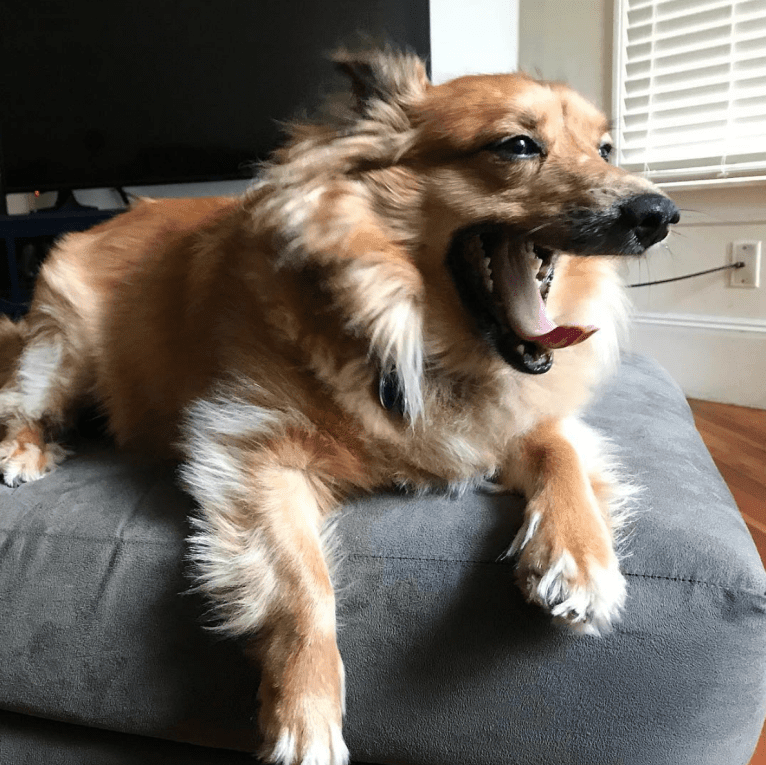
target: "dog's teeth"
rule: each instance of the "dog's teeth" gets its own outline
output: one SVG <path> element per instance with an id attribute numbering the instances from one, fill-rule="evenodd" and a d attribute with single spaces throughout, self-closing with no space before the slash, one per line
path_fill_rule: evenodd
<path id="1" fill-rule="evenodd" d="M 485 252 L 482 244 L 480 236 L 475 236 L 470 239 L 467 246 L 468 251 L 471 255 L 478 256 L 485 256 Z"/>
<path id="2" fill-rule="evenodd" d="M 489 258 L 484 258 L 481 263 L 482 274 L 484 282 L 485 287 L 488 292 L 492 292 L 494 288 L 494 284 L 492 276 L 491 266 Z"/>
<path id="3" fill-rule="evenodd" d="M 519 344 L 516 348 L 516 352 L 521 356 L 523 356 L 525 351 L 524 346 L 523 344 Z"/>

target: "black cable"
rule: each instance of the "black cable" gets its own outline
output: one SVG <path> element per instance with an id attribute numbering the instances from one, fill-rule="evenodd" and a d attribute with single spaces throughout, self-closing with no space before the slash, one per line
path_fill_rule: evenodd
<path id="1" fill-rule="evenodd" d="M 121 198 L 126 207 L 130 207 L 131 203 L 131 197 L 136 200 L 137 196 L 131 193 L 126 191 L 123 186 L 114 187 L 115 190 Z"/>
<path id="2" fill-rule="evenodd" d="M 626 285 L 629 288 L 641 287 L 678 281 L 729 269 L 738 269 L 747 265 L 743 262 L 739 261 L 734 263 L 715 268 L 676 277 L 672 278 L 648 282 L 638 283 Z"/>

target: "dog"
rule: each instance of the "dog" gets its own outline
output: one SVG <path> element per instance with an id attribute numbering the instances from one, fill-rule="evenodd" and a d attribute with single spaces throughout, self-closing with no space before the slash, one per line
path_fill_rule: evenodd
<path id="1" fill-rule="evenodd" d="M 213 603 L 221 631 L 243 639 L 261 670 L 258 722 L 266 762 L 338 765 L 349 760 L 341 732 L 345 674 L 336 643 L 335 595 L 332 582 L 332 514 L 348 496 L 388 486 L 466 491 L 492 482 L 498 490 L 521 492 L 528 499 L 522 527 L 508 546 L 525 597 L 576 630 L 598 634 L 618 619 L 627 594 L 614 546 L 625 490 L 602 438 L 577 417 L 597 386 L 615 367 L 627 312 L 615 256 L 637 256 L 665 237 L 680 213 L 653 185 L 610 164 L 611 141 L 604 115 L 570 88 L 519 74 L 468 76 L 434 86 L 417 56 L 392 50 L 343 51 L 334 60 L 351 81 L 349 96 L 316 120 L 296 124 L 247 192 L 239 199 L 141 200 L 128 211 L 86 232 L 65 236 L 41 268 L 29 314 L 22 322 L 2 324 L 1 465 L 6 484 L 35 480 L 53 469 L 66 455 L 53 438 L 85 400 L 98 402 L 119 445 L 182 457 L 181 476 L 200 508 L 189 543 L 200 587 Z"/>

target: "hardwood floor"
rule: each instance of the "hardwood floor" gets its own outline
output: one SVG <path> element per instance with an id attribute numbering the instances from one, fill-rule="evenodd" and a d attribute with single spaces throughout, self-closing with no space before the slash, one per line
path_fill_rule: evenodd
<path id="1" fill-rule="evenodd" d="M 766 562 L 766 410 L 752 409 L 689 399 L 697 426 L 720 471 L 728 485 L 751 532 L 764 562 Z"/>
<path id="2" fill-rule="evenodd" d="M 731 491 L 749 528 L 763 561 L 766 565 L 766 410 L 753 409 L 690 399 L 689 402 L 694 414 L 697 427 L 713 458 Z M 765 727 L 750 765 L 766 765 L 766 731 Z"/>

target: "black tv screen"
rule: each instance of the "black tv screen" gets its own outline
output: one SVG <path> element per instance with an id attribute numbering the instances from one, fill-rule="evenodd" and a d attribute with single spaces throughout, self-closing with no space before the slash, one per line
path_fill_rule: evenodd
<path id="1" fill-rule="evenodd" d="M 67 0 L 0 0 L 0 142 L 3 191 L 57 190 L 251 177 L 253 162 L 266 156 L 280 139 L 279 122 L 311 109 L 336 80 L 326 54 L 340 43 L 354 39 L 359 32 L 413 49 L 426 57 L 429 52 L 428 0 Z"/>

